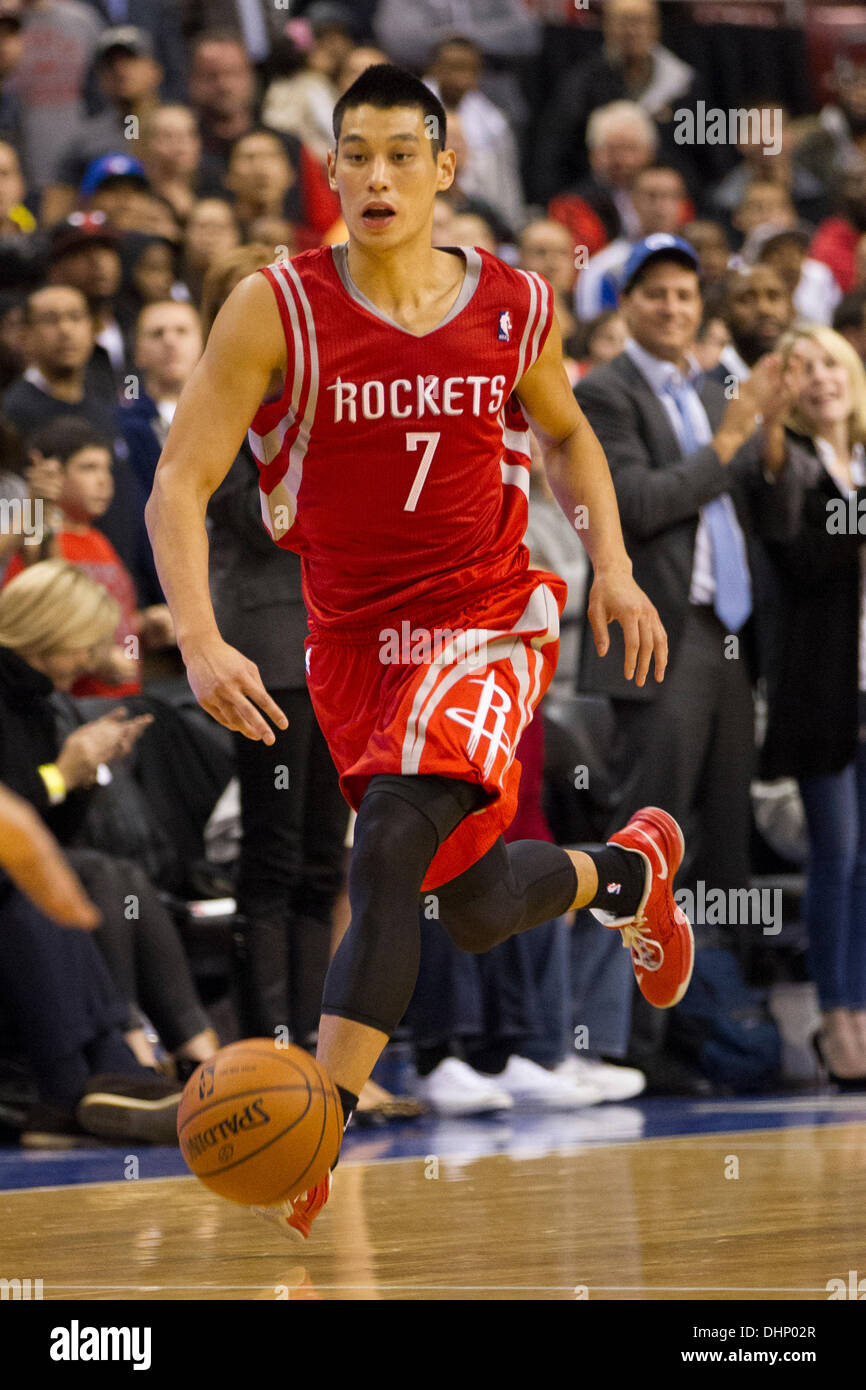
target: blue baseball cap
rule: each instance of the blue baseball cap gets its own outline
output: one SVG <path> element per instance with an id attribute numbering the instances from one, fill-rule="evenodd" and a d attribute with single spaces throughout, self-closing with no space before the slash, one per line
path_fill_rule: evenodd
<path id="1" fill-rule="evenodd" d="M 80 186 L 80 194 L 90 195 L 96 192 L 110 178 L 132 178 L 138 180 L 146 188 L 150 186 L 145 169 L 141 161 L 123 153 L 111 153 L 94 160 L 87 167 Z"/>
<path id="2" fill-rule="evenodd" d="M 680 262 L 696 272 L 700 271 L 700 262 L 696 251 L 685 239 L 670 234 L 658 233 L 646 237 L 634 246 L 624 266 L 621 277 L 621 292 L 625 292 L 632 287 L 639 273 L 648 262 L 654 258 L 664 258 Z"/>

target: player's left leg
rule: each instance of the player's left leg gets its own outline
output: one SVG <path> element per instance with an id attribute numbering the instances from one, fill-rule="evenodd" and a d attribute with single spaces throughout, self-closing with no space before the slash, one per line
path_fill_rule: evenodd
<path id="1" fill-rule="evenodd" d="M 657 1007 L 668 1008 L 683 997 L 692 973 L 693 941 L 689 922 L 673 899 L 673 882 L 683 856 L 683 837 L 675 820 L 659 808 L 643 808 L 598 852 L 571 851 L 540 841 L 517 841 L 507 846 L 501 837 L 475 865 L 437 890 L 440 921 L 460 949 L 481 953 L 509 938 L 573 909 L 590 908 L 606 925 L 623 931 L 623 945 L 631 949 L 636 979 L 646 998 Z"/>

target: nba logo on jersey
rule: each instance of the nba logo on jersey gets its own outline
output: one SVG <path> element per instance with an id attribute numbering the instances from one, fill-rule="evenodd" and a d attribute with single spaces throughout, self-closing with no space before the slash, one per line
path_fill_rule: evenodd
<path id="1" fill-rule="evenodd" d="M 498 341 L 510 342 L 512 323 L 510 311 L 506 310 L 500 312 L 498 323 Z"/>

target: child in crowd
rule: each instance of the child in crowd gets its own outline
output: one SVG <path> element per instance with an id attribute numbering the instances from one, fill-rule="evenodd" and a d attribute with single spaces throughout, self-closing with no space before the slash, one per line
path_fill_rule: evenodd
<path id="1" fill-rule="evenodd" d="M 112 594 L 120 605 L 121 617 L 112 644 L 94 652 L 93 669 L 75 682 L 72 695 L 124 698 L 141 692 L 140 646 L 164 646 L 173 642 L 173 626 L 165 604 L 139 610 L 133 580 L 110 541 L 94 524 L 107 510 L 113 498 L 112 451 L 108 442 L 88 422 L 72 417 L 61 417 L 32 433 L 27 443 L 31 467 L 60 466 L 62 481 L 56 502 L 44 511 L 47 523 L 41 544 L 24 548 L 10 561 L 3 579 L 4 587 L 29 563 L 48 558 L 63 558 L 85 571 Z"/>

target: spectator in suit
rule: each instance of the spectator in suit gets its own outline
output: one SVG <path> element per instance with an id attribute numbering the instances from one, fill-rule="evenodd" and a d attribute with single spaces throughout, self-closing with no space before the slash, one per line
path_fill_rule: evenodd
<path id="1" fill-rule="evenodd" d="M 581 689 L 610 696 L 616 716 L 617 825 L 644 804 L 664 804 L 683 826 L 689 852 L 679 883 L 692 886 L 699 879 L 724 891 L 747 888 L 749 878 L 750 785 L 754 746 L 752 682 L 758 671 L 759 647 L 752 618 L 762 619 L 758 535 L 783 537 L 795 531 L 801 491 L 785 463 L 782 423 L 788 404 L 777 358 L 762 363 L 729 402 L 720 383 L 703 381 L 690 351 L 702 316 L 697 256 L 680 238 L 655 237 L 638 244 L 625 270 L 621 306 L 630 334 L 624 353 L 581 380 L 574 392 L 608 455 L 634 577 L 656 606 L 669 636 L 670 661 L 663 685 L 648 684 L 635 695 L 623 676 L 624 644 L 618 630 L 612 632 L 610 653 L 602 663 L 591 640 L 584 641 L 580 673 Z M 666 1015 L 636 1008 L 632 1059 L 664 1084 L 658 1068 Z"/>
<path id="2" fill-rule="evenodd" d="M 801 526 L 794 538 L 770 546 L 780 590 L 777 660 L 770 671 L 767 733 L 761 755 L 766 777 L 797 776 L 806 817 L 809 851 L 805 904 L 810 974 L 816 983 L 822 1015 L 820 1046 L 831 1076 L 843 1084 L 866 1088 L 866 694 L 866 638 L 863 625 L 864 582 L 861 564 L 863 537 L 851 517 L 861 518 L 866 490 L 866 373 L 852 345 L 825 326 L 804 326 L 784 335 L 778 349 L 796 384 L 796 405 L 789 418 L 788 448 L 807 485 Z"/>
<path id="3" fill-rule="evenodd" d="M 596 109 L 621 100 L 636 101 L 655 124 L 660 136 L 659 158 L 692 172 L 685 160 L 683 147 L 673 140 L 673 109 L 691 105 L 697 95 L 695 71 L 659 43 L 659 15 L 656 0 L 608 0 L 603 13 L 604 46 L 601 52 L 581 62 L 563 78 L 541 122 L 533 155 L 535 198 L 546 202 L 562 189 L 578 183 L 587 174 L 585 150 L 588 119 Z"/>

